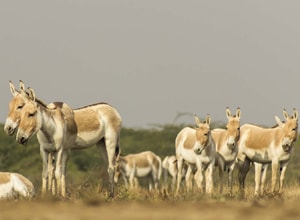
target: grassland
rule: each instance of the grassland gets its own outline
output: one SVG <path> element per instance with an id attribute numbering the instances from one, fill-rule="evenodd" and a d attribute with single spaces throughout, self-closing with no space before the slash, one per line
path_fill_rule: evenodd
<path id="1" fill-rule="evenodd" d="M 18 145 L 13 137 L 9 137 L 0 130 L 0 171 L 20 172 L 30 179 L 37 189 L 37 196 L 30 201 L 22 199 L 10 201 L 0 201 L 0 219 L 132 219 L 262 219 L 299 219 L 300 213 L 299 203 L 300 199 L 300 189 L 299 185 L 300 173 L 300 149 L 299 138 L 295 145 L 293 155 L 290 161 L 286 176 L 284 193 L 275 195 L 267 194 L 261 198 L 254 197 L 253 168 L 247 177 L 245 195 L 241 197 L 238 191 L 238 186 L 236 178 L 234 178 L 234 192 L 232 196 L 228 196 L 228 187 L 221 196 L 218 192 L 218 182 L 217 173 L 215 173 L 215 189 L 212 196 L 207 196 L 197 192 L 189 193 L 182 193 L 176 197 L 170 192 L 149 193 L 145 188 L 145 182 L 141 181 L 141 189 L 134 191 L 128 191 L 121 182 L 116 186 L 114 199 L 107 199 L 107 173 L 100 152 L 94 147 L 81 151 L 72 152 L 67 169 L 67 178 L 68 198 L 64 200 L 50 196 L 40 197 L 41 173 L 42 165 L 37 141 L 33 138 L 26 147 Z M 183 126 L 164 125 L 150 129 L 122 129 L 121 144 L 123 154 L 139 152 L 147 150 L 151 150 L 162 157 L 174 153 L 174 140 L 177 133 Z M 270 181 L 267 181 L 267 189 L 269 189 Z M 270 170 L 267 177 L 270 179 Z"/>

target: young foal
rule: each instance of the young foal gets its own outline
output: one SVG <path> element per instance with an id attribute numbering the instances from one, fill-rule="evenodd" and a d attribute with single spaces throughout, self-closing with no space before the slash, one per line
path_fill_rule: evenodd
<path id="1" fill-rule="evenodd" d="M 178 194 L 182 177 L 182 167 L 185 160 L 189 165 L 186 175 L 186 184 L 188 192 L 192 188 L 191 175 L 193 171 L 193 167 L 196 166 L 197 170 L 195 174 L 195 179 L 199 190 L 203 190 L 203 172 L 205 172 L 205 177 L 206 185 L 205 189 L 207 193 L 211 194 L 213 189 L 213 172 L 215 161 L 215 144 L 211 136 L 210 125 L 210 117 L 211 116 L 207 115 L 206 120 L 202 123 L 199 118 L 195 115 L 195 122 L 198 127 L 194 129 L 195 128 L 186 127 L 181 130 L 178 134 L 175 141 L 175 148 L 177 160 L 178 172 L 177 177 L 177 181 L 176 194 Z"/>
<path id="2" fill-rule="evenodd" d="M 54 155 L 55 161 L 55 170 L 56 188 L 58 192 L 62 197 L 66 197 L 66 186 L 65 182 L 66 172 L 66 163 L 68 159 L 71 148 L 74 145 L 77 132 L 77 128 L 74 119 L 73 110 L 66 104 L 57 102 L 47 106 L 46 105 L 38 104 L 35 100 L 35 95 L 33 90 L 29 88 L 30 96 L 22 90 L 21 91 L 25 104 L 20 112 L 20 122 L 16 138 L 20 144 L 26 145 L 30 137 L 36 134 L 40 147 L 40 151 L 43 163 L 43 169 L 42 188 L 45 189 L 47 184 L 48 160 L 49 153 Z"/>
<path id="3" fill-rule="evenodd" d="M 76 143 L 72 146 L 72 149 L 84 149 L 96 145 L 103 152 L 103 156 L 107 165 L 108 169 L 110 187 L 109 188 L 109 195 L 111 198 L 114 194 L 114 184 L 113 180 L 114 176 L 115 156 L 119 152 L 120 140 L 120 134 L 122 121 L 120 115 L 116 109 L 105 103 L 99 103 L 73 110 L 75 122 L 77 127 Z M 20 113 L 24 106 L 25 102 L 20 92 L 25 90 L 25 87 L 22 81 L 20 81 L 20 91 L 15 90 L 14 86 L 10 81 L 10 90 L 14 98 L 9 102 L 9 111 L 5 126 L 5 131 L 11 136 L 20 123 Z M 48 159 L 50 170 L 52 165 L 52 157 L 50 154 Z M 45 178 L 50 177 L 51 171 L 47 173 L 42 174 Z M 42 191 L 44 194 L 46 191 L 46 186 L 43 186 Z M 35 98 L 35 101 L 40 105 L 42 102 Z M 47 188 L 51 188 L 51 184 L 49 184 Z"/>
<path id="4" fill-rule="evenodd" d="M 21 197 L 23 198 L 30 199 L 35 195 L 35 189 L 31 181 L 22 175 L 18 173 L 2 172 L 0 172 L 0 199 L 13 199 Z"/>
<path id="5" fill-rule="evenodd" d="M 126 187 L 128 188 L 128 180 L 129 178 L 130 189 L 136 188 L 136 178 L 147 177 L 150 179 L 149 186 L 149 190 L 151 191 L 154 185 L 155 190 L 158 190 L 158 183 L 160 179 L 162 170 L 161 162 L 161 158 L 152 152 L 150 151 L 146 151 L 140 153 L 134 154 L 130 154 L 123 156 L 119 155 L 117 158 L 117 171 L 115 174 L 115 182 L 118 182 L 119 176 L 121 173 L 124 180 Z"/>
<path id="6" fill-rule="evenodd" d="M 292 117 L 283 109 L 283 115 L 285 119 L 284 124 L 278 117 L 274 117 L 279 125 L 272 128 L 263 128 L 259 126 L 248 124 L 243 125 L 240 130 L 241 134 L 239 142 L 238 162 L 239 166 L 239 181 L 241 189 L 243 192 L 246 176 L 250 168 L 250 163 L 253 161 L 256 167 L 255 171 L 255 193 L 257 196 L 260 192 L 259 188 L 261 179 L 261 170 L 262 166 L 266 166 L 267 164 L 271 164 L 272 170 L 272 179 L 271 190 L 274 194 L 277 177 L 278 166 L 280 166 L 280 171 L 279 192 L 282 192 L 284 179 L 287 166 L 290 159 L 293 148 L 293 145 L 297 138 L 298 122 L 298 113 L 294 108 Z M 265 177 L 265 170 L 264 175 Z"/>
<path id="7" fill-rule="evenodd" d="M 232 116 L 230 109 L 226 107 L 226 114 L 228 121 L 227 126 L 226 124 L 226 129 L 212 129 L 211 134 L 216 146 L 216 164 L 219 168 L 220 186 L 220 193 L 222 193 L 223 187 L 224 175 L 224 171 L 228 170 L 229 174 L 229 179 L 230 195 L 232 192 L 232 184 L 233 172 L 235 164 L 238 151 L 237 143 L 239 139 L 240 135 L 240 120 L 241 112 L 239 108 L 236 110 L 236 114 Z"/>

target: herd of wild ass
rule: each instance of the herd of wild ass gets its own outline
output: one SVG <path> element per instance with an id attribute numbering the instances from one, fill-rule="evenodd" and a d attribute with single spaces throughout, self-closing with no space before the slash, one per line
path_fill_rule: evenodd
<path id="1" fill-rule="evenodd" d="M 171 189 L 176 195 L 180 192 L 189 192 L 195 187 L 202 193 L 212 194 L 214 183 L 214 170 L 217 169 L 219 174 L 219 190 L 222 194 L 224 181 L 224 173 L 228 172 L 229 190 L 232 194 L 233 171 L 236 166 L 238 170 L 238 180 L 241 192 L 244 188 L 246 175 L 253 165 L 255 172 L 255 195 L 262 195 L 265 191 L 265 185 L 267 166 L 271 164 L 271 193 L 282 192 L 286 169 L 297 137 L 298 123 L 298 112 L 294 108 L 291 116 L 283 109 L 284 122 L 276 116 L 277 125 L 271 128 L 266 128 L 251 124 L 240 125 L 241 111 L 238 107 L 236 113 L 232 114 L 229 108 L 225 108 L 228 121 L 225 129 L 210 129 L 211 118 L 208 114 L 203 122 L 195 115 L 195 128 L 185 127 L 178 133 L 175 142 L 175 150 L 173 155 L 166 156 L 163 160 L 157 155 L 150 151 L 141 152 L 136 154 L 120 155 L 120 134 L 122 122 L 121 117 L 117 110 L 105 102 L 90 105 L 77 109 L 72 109 L 64 102 L 54 102 L 47 105 L 37 98 L 32 88 L 26 88 L 21 80 L 18 91 L 11 81 L 9 85 L 13 97 L 9 104 L 9 112 L 5 123 L 4 130 L 8 135 L 12 135 L 16 132 L 16 139 L 18 143 L 26 145 L 30 137 L 36 134 L 40 147 L 40 152 L 43 163 L 42 180 L 42 195 L 48 192 L 66 198 L 66 164 L 71 150 L 84 149 L 96 145 L 102 152 L 106 163 L 109 180 L 109 197 L 114 197 L 114 184 L 122 177 L 126 186 L 131 189 L 139 186 L 138 179 L 142 177 L 149 177 L 149 190 L 159 190 L 159 185 L 162 174 L 164 179 L 161 189 L 168 190 L 168 177 L 172 176 Z M 34 185 L 25 177 L 18 173 L 0 172 L 0 198 L 12 198 L 16 196 L 20 196 L 31 199 L 35 193 Z M 279 187 L 277 190 L 277 173 L 279 169 L 280 173 L 279 180 Z"/>

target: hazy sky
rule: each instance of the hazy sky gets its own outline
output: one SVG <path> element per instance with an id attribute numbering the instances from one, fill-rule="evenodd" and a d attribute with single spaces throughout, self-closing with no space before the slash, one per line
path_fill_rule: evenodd
<path id="1" fill-rule="evenodd" d="M 242 113 L 242 124 L 247 122 L 271 126 L 275 124 L 274 116 L 278 115 L 283 120 L 282 111 L 285 107 L 291 114 L 293 106 L 300 111 L 300 12 L 300 1 L 251 0 L 247 1 L 234 0 L 197 0 L 193 1 L 157 0 L 116 1 L 110 0 L 70 0 L 46 1 L 0 0 L 0 89 L 1 99 L 0 122 L 5 122 L 8 111 L 8 104 L 12 96 L 9 90 L 9 79 L 18 86 L 21 78 L 26 85 L 33 88 L 40 99 L 47 103 L 54 101 L 63 101 L 75 108 L 98 102 L 107 102 L 117 108 L 123 119 L 124 127 L 146 127 L 152 124 L 172 123 L 179 113 L 197 114 L 202 119 L 209 113 L 214 121 L 226 121 L 225 108 L 230 107 L 233 112 L 240 106 Z M 183 116 L 175 123 L 193 123 L 194 119 L 190 116 Z"/>

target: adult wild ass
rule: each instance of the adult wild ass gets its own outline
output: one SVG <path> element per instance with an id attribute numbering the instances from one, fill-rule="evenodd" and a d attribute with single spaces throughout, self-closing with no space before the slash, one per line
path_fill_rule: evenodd
<path id="1" fill-rule="evenodd" d="M 158 155 L 150 151 L 146 151 L 141 153 L 133 154 L 129 154 L 125 156 L 118 155 L 117 160 L 117 166 L 115 176 L 115 182 L 118 182 L 119 176 L 121 174 L 124 180 L 126 187 L 132 189 L 137 188 L 137 178 L 148 177 L 149 179 L 149 192 L 154 188 L 158 192 L 158 183 L 161 177 L 162 170 L 161 159 Z M 129 187 L 128 184 L 128 179 L 129 181 Z"/>
<path id="2" fill-rule="evenodd" d="M 210 128 L 210 122 L 211 120 L 209 115 L 207 115 L 206 119 L 203 123 L 195 114 L 195 122 L 198 128 L 193 128 L 187 127 L 183 128 L 178 134 L 175 141 L 175 148 L 177 160 L 178 172 L 177 177 L 177 181 L 176 194 L 178 194 L 182 177 L 182 167 L 185 160 L 188 164 L 188 168 L 185 179 L 186 181 L 187 190 L 190 191 L 192 187 L 192 182 L 191 178 L 194 166 L 196 166 L 197 170 L 195 174 L 195 179 L 199 190 L 202 191 L 204 190 L 203 177 L 203 172 L 205 172 L 205 180 L 206 184 L 205 189 L 206 193 L 211 194 L 213 189 L 213 171 L 215 163 L 215 152 L 216 152 L 214 140 L 212 138 Z"/>
<path id="3" fill-rule="evenodd" d="M 120 140 L 120 134 L 122 121 L 120 115 L 116 109 L 106 103 L 98 103 L 73 110 L 75 122 L 77 129 L 77 134 L 75 143 L 71 147 L 72 149 L 84 149 L 96 145 L 102 152 L 108 169 L 109 181 L 110 185 L 109 190 L 109 196 L 113 198 L 114 192 L 114 184 L 113 180 L 114 176 L 115 156 L 119 152 Z M 10 88 L 13 98 L 9 104 L 9 111 L 5 126 L 5 130 L 7 134 L 12 135 L 20 123 L 20 113 L 26 103 L 22 95 L 20 95 L 22 90 L 25 91 L 25 87 L 22 81 L 20 81 L 20 91 L 16 90 L 12 82 L 9 82 Z M 46 171 L 43 174 L 44 182 L 47 183 L 47 179 L 51 176 L 51 171 Z M 49 154 L 48 164 L 52 166 L 52 156 Z M 41 101 L 36 98 L 35 99 L 38 105 L 43 105 Z M 46 193 L 46 185 L 42 187 L 42 192 Z M 49 170 L 51 170 L 50 166 Z"/>
<path id="4" fill-rule="evenodd" d="M 243 125 L 240 130 L 241 134 L 239 142 L 238 162 L 239 166 L 239 180 L 240 188 L 243 192 L 245 185 L 245 178 L 250 168 L 250 164 L 254 161 L 255 169 L 255 195 L 259 195 L 261 192 L 260 187 L 261 183 L 260 182 L 262 177 L 261 172 L 262 167 L 264 167 L 263 182 L 265 177 L 266 165 L 271 164 L 272 170 L 272 174 L 271 189 L 272 193 L 275 193 L 278 167 L 280 167 L 279 193 L 281 193 L 283 189 L 283 183 L 288 163 L 291 157 L 291 154 L 293 150 L 293 145 L 297 138 L 298 126 L 298 112 L 293 108 L 293 115 L 290 116 L 284 108 L 283 115 L 286 122 L 282 122 L 276 115 L 275 118 L 278 125 L 271 128 L 264 128 L 259 126 L 248 124 Z"/>
<path id="5" fill-rule="evenodd" d="M 73 111 L 66 103 L 56 102 L 47 106 L 40 103 L 38 104 L 35 100 L 35 94 L 33 90 L 29 88 L 29 95 L 22 90 L 21 91 L 25 104 L 20 112 L 19 128 L 15 139 L 21 144 L 26 145 L 29 139 L 36 134 L 40 147 L 40 153 L 42 158 L 43 164 L 42 189 L 45 189 L 47 184 L 48 160 L 49 153 L 54 156 L 55 166 L 55 180 L 57 193 L 66 198 L 66 165 L 71 149 L 75 142 L 77 132 L 77 128 L 75 123 Z"/>
<path id="6" fill-rule="evenodd" d="M 0 172 L 0 200 L 11 199 L 22 198 L 29 199 L 33 198 L 35 194 L 35 190 L 34 186 L 31 181 L 22 175 L 18 173 L 2 172 Z"/>
<path id="7" fill-rule="evenodd" d="M 233 171 L 235 166 L 236 158 L 238 151 L 237 145 L 240 135 L 240 122 L 241 112 L 240 108 L 237 109 L 235 115 L 232 115 L 230 110 L 227 106 L 226 110 L 226 114 L 228 121 L 226 125 L 226 129 L 222 129 L 218 128 L 211 131 L 211 134 L 216 146 L 216 164 L 219 168 L 220 188 L 220 193 L 222 193 L 223 189 L 224 175 L 224 171 L 228 170 L 229 176 L 229 181 L 228 181 L 230 189 L 230 194 L 232 194 L 232 187 Z"/>
<path id="8" fill-rule="evenodd" d="M 9 106 L 9 111 L 4 127 L 4 131 L 10 136 L 14 134 L 20 122 L 20 112 L 24 106 L 26 102 L 26 98 L 25 100 L 23 96 L 25 95 L 27 96 L 25 97 L 30 99 L 29 94 L 29 93 L 25 91 L 26 89 L 24 84 L 22 80 L 20 80 L 19 91 L 17 90 L 11 81 L 9 81 L 10 90 L 14 98 L 10 101 Z M 53 161 L 53 155 L 49 152 L 48 159 L 48 175 L 47 179 L 49 179 L 48 188 L 48 190 L 53 192 L 54 195 L 55 193 L 53 174 L 54 170 Z M 35 101 L 41 105 L 45 105 L 42 101 L 35 97 Z M 41 191 L 45 192 L 45 188 Z M 22 90 L 23 94 L 20 94 Z"/>

